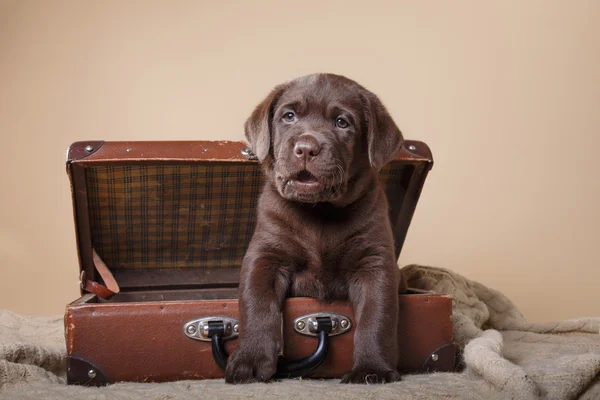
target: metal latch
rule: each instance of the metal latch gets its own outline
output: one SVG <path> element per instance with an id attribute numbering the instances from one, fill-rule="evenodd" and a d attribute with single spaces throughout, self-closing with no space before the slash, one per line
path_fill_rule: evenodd
<path id="1" fill-rule="evenodd" d="M 299 317 L 294 320 L 294 330 L 298 333 L 309 336 L 318 336 L 318 332 L 319 322 L 328 317 L 331 321 L 331 331 L 329 332 L 329 336 L 333 336 L 342 334 L 350 330 L 352 326 L 351 319 L 346 316 L 341 314 L 321 312 L 317 313 L 309 314 Z"/>
<path id="2" fill-rule="evenodd" d="M 245 148 L 241 150 L 241 154 L 249 160 L 257 160 L 258 158 L 251 150 L 250 148 Z"/>
<path id="3" fill-rule="evenodd" d="M 211 316 L 187 322 L 184 326 L 184 332 L 188 338 L 203 341 L 211 341 L 211 331 L 214 331 L 215 329 L 222 330 L 222 340 L 228 340 L 237 337 L 239 333 L 239 329 L 238 320 L 234 318 L 223 316 Z"/>

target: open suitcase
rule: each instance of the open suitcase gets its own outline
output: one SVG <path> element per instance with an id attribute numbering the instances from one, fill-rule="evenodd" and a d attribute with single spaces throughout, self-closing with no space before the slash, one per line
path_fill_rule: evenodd
<path id="1" fill-rule="evenodd" d="M 239 269 L 254 228 L 256 203 L 263 181 L 260 166 L 242 142 L 215 141 L 139 142 L 112 142 L 91 141 L 74 143 L 67 151 L 67 170 L 71 184 L 80 271 L 81 297 L 67 306 L 64 320 L 68 359 L 68 380 L 69 384 L 98 385 L 123 381 L 163 381 L 222 378 L 227 355 L 236 347 L 237 325 L 237 289 Z M 338 378 L 352 369 L 353 339 L 353 312 L 348 302 L 323 303 L 307 298 L 290 298 L 285 303 L 282 317 L 283 357 L 291 366 L 286 375 L 322 378 Z M 399 296 L 399 372 L 450 371 L 454 369 L 456 349 L 452 339 L 452 299 L 446 295 L 413 290 Z M 422 142 L 406 141 L 395 159 L 383 168 L 379 176 L 386 187 L 395 239 L 396 256 L 399 255 L 424 182 L 433 163 L 429 148 Z M 318 334 L 315 328 L 325 321 L 332 330 L 327 334 Z"/>

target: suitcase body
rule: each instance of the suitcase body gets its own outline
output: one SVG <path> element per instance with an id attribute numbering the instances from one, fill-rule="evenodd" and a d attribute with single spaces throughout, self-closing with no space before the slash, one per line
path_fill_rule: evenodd
<path id="1" fill-rule="evenodd" d="M 237 333 L 237 291 L 239 268 L 254 229 L 256 202 L 264 181 L 259 164 L 241 142 L 75 142 L 67 153 L 67 170 L 71 183 L 77 244 L 80 266 L 81 297 L 67 306 L 65 313 L 65 335 L 68 357 L 68 384 L 97 385 L 122 381 L 165 381 L 222 378 L 227 355 L 235 349 Z M 312 365 L 293 376 L 337 379 L 352 369 L 354 318 L 349 302 L 322 303 L 310 298 L 288 298 L 285 303 L 282 316 L 283 358 L 291 363 L 309 356 Z M 399 370 L 403 373 L 454 370 L 456 350 L 452 340 L 452 298 L 446 295 L 413 290 L 399 296 Z M 381 170 L 380 177 L 386 188 L 398 257 L 426 177 L 433 163 L 429 149 L 424 143 L 407 140 L 395 159 Z M 324 337 L 314 329 L 324 318 L 332 325 L 331 332 Z"/>

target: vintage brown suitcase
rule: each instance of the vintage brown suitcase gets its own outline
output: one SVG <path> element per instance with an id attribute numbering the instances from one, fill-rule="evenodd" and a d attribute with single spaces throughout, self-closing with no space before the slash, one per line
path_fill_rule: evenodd
<path id="1" fill-rule="evenodd" d="M 67 151 L 67 171 L 71 182 L 82 297 L 67 306 L 64 320 L 68 359 L 68 383 L 73 384 L 98 385 L 123 381 L 169 381 L 187 379 L 222 378 L 227 355 L 235 348 L 237 332 L 237 291 L 239 268 L 254 228 L 256 202 L 263 180 L 259 164 L 241 142 L 184 142 L 112 142 L 90 141 L 74 143 Z M 347 302 L 322 303 L 308 298 L 291 298 L 286 301 L 282 319 L 284 350 L 282 368 L 276 377 L 304 377 L 337 378 L 352 369 L 354 316 Z M 452 340 L 452 299 L 447 295 L 413 291 L 399 296 L 399 368 L 401 372 L 451 371 L 454 367 L 456 350 Z M 386 188 L 395 238 L 396 254 L 399 255 L 424 182 L 433 162 L 429 148 L 422 142 L 406 141 L 395 159 L 382 169 L 380 176 Z"/>

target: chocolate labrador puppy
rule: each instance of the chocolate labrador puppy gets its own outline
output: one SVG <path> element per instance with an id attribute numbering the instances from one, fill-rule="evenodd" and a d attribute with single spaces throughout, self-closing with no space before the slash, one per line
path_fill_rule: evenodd
<path id="1" fill-rule="evenodd" d="M 330 74 L 315 74 L 296 79 L 278 86 L 259 104 L 245 124 L 245 134 L 251 148 L 262 164 L 267 180 L 259 199 L 257 224 L 242 265 L 239 290 L 240 332 L 238 348 L 231 356 L 226 367 L 226 382 L 233 383 L 267 381 L 275 373 L 282 342 L 280 325 L 282 306 L 286 297 L 300 296 L 316 298 L 322 301 L 347 300 L 351 302 L 356 320 L 354 341 L 353 368 L 341 381 L 358 383 L 398 381 L 400 376 L 396 369 L 397 355 L 397 324 L 399 279 L 386 197 L 378 178 L 378 170 L 395 156 L 403 141 L 402 134 L 378 98 L 357 83 L 342 76 Z"/>

